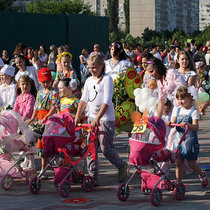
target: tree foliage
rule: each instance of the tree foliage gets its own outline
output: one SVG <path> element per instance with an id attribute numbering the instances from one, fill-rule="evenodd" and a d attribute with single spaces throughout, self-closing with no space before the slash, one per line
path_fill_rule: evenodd
<path id="1" fill-rule="evenodd" d="M 11 11 L 12 8 L 13 0 L 1 0 L 0 3 L 0 11 Z"/>
<path id="2" fill-rule="evenodd" d="M 91 11 L 91 5 L 87 4 L 83 4 L 85 3 L 81 0 L 65 0 L 61 1 L 53 0 L 35 0 L 32 2 L 27 3 L 26 7 L 26 11 L 29 13 L 35 13 L 54 14 L 65 14 L 66 12 L 76 14 L 82 14 L 91 15 L 95 14 Z"/>
<path id="3" fill-rule="evenodd" d="M 118 28 L 119 18 L 119 11 L 118 13 L 119 5 L 119 0 L 107 0 L 107 7 L 106 14 L 110 19 L 109 26 L 110 36 L 114 36 L 113 35 L 113 33 L 118 33 L 119 32 Z M 114 35 L 115 37 L 116 35 L 114 34 Z"/>
<path id="4" fill-rule="evenodd" d="M 150 28 L 145 28 L 144 32 L 141 37 L 134 37 L 130 34 L 125 33 L 121 33 L 117 34 L 119 35 L 116 40 L 121 40 L 122 42 L 124 41 L 135 46 L 135 44 L 139 43 L 142 47 L 144 49 L 152 47 L 154 45 L 158 45 L 162 48 L 168 48 L 171 44 L 172 39 L 174 38 L 178 39 L 179 42 L 181 47 L 184 47 L 184 43 L 189 39 L 193 39 L 195 40 L 195 44 L 201 44 L 205 45 L 208 40 L 209 42 L 210 32 L 210 26 L 206 26 L 204 30 L 202 31 L 195 31 L 191 34 L 187 34 L 181 29 L 173 29 L 175 30 L 171 32 L 169 31 L 164 31 L 158 32 L 154 30 L 148 29 Z"/>
<path id="5" fill-rule="evenodd" d="M 128 19 L 130 19 L 129 12 L 130 14 L 129 10 L 129 6 L 130 0 L 124 0 L 124 7 L 125 21 L 125 32 L 128 33 L 129 33 L 130 24 L 130 20 Z"/>

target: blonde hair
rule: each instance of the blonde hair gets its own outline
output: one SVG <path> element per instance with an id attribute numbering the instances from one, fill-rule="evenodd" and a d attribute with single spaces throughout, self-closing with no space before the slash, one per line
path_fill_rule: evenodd
<path id="1" fill-rule="evenodd" d="M 90 56 L 87 61 L 89 64 L 89 62 L 95 64 L 104 65 L 102 69 L 98 83 L 99 84 L 103 78 L 103 77 L 105 73 L 105 65 L 103 57 L 99 54 L 94 54 Z"/>

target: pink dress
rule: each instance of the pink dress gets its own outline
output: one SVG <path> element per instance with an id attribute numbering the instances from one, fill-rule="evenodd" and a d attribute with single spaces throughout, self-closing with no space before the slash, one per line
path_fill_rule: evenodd
<path id="1" fill-rule="evenodd" d="M 24 98 L 21 93 L 16 99 L 15 103 L 14 108 L 13 110 L 18 113 L 20 114 L 21 118 L 25 117 L 29 119 L 30 119 L 33 113 L 34 106 L 35 102 L 35 97 L 30 93 L 28 93 L 24 95 Z"/>
<path id="2" fill-rule="evenodd" d="M 158 83 L 158 90 L 159 94 L 158 95 L 159 99 L 165 99 L 169 96 L 171 96 L 171 98 L 173 101 L 174 106 L 178 106 L 178 105 L 175 93 L 176 92 L 175 90 L 180 87 L 186 85 L 186 83 L 181 73 L 174 69 L 168 69 L 166 75 L 165 79 L 163 80 L 158 80 L 157 85 Z"/>

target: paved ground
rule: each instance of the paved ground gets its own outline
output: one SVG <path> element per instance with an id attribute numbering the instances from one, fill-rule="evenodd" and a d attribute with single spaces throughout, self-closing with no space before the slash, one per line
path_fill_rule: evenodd
<path id="1" fill-rule="evenodd" d="M 130 196 L 126 202 L 122 202 L 118 200 L 116 193 L 119 184 L 116 175 L 117 171 L 100 153 L 100 174 L 99 176 L 100 186 L 96 187 L 93 191 L 88 193 L 83 190 L 80 185 L 72 185 L 71 189 L 71 193 L 67 199 L 62 198 L 58 193 L 56 188 L 53 183 L 53 172 L 49 171 L 52 179 L 43 181 L 42 182 L 40 193 L 36 195 L 31 194 L 24 179 L 15 180 L 14 184 L 10 190 L 6 191 L 0 188 L 0 210 L 16 210 L 37 209 L 44 210 L 63 209 L 61 210 L 70 209 L 92 209 L 96 210 L 111 209 L 154 209 L 149 199 L 149 195 L 142 194 L 140 190 L 140 180 L 137 175 L 130 187 Z M 210 186 L 204 189 L 201 186 L 200 182 L 196 174 L 188 175 L 184 174 L 184 183 L 186 187 L 186 195 L 184 200 L 180 201 L 176 200 L 171 192 L 163 192 L 163 199 L 158 209 L 200 209 L 204 210 L 210 209 Z M 210 166 L 210 109 L 207 109 L 207 113 L 200 122 L 199 140 L 200 142 L 200 153 L 198 161 L 201 166 L 205 167 Z M 128 143 L 127 134 L 121 134 L 116 140 L 115 147 L 123 159 L 128 161 L 127 149 Z M 40 166 L 40 159 L 36 158 L 36 163 L 38 170 Z M 174 179 L 174 168 L 172 168 L 170 175 Z M 210 171 L 209 173 L 209 180 L 210 178 Z"/>

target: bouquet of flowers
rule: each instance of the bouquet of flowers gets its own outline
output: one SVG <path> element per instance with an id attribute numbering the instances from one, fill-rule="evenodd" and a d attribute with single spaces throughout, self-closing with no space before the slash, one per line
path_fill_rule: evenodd
<path id="1" fill-rule="evenodd" d="M 45 128 L 45 124 L 43 124 L 41 125 L 36 122 L 31 122 L 29 125 L 33 132 L 34 132 L 40 135 L 40 140 L 42 138 L 42 134 L 43 134 Z"/>
<path id="2" fill-rule="evenodd" d="M 126 90 L 125 87 L 124 83 L 125 79 L 125 75 L 120 73 L 118 77 L 113 81 L 114 83 L 113 96 L 112 100 L 115 107 L 116 107 L 129 98 Z"/>

